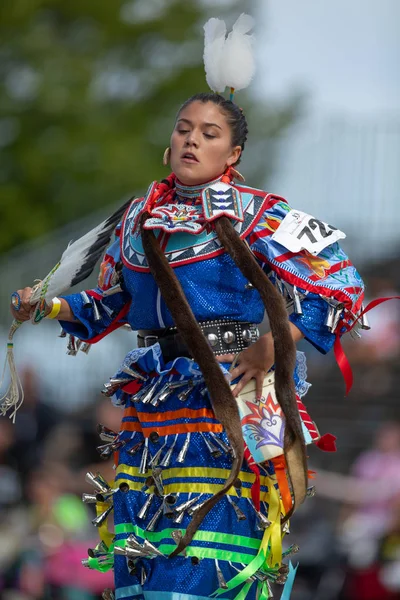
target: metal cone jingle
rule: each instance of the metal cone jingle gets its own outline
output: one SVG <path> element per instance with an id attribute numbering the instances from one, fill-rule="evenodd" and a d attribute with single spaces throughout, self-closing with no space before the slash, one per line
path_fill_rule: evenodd
<path id="1" fill-rule="evenodd" d="M 109 507 L 102 513 L 92 520 L 92 524 L 96 527 L 100 527 L 105 521 L 113 509 L 113 505 Z"/>
<path id="2" fill-rule="evenodd" d="M 150 554 L 153 554 L 157 556 L 165 557 L 165 555 L 154 546 L 149 540 L 145 539 L 143 543 L 143 550 L 144 550 Z"/>
<path id="3" fill-rule="evenodd" d="M 106 493 L 110 491 L 111 491 L 111 487 L 110 487 L 105 479 L 98 473 L 97 472 L 95 476 L 92 472 L 87 472 L 85 476 L 85 481 L 95 487 L 98 492 L 102 493 Z"/>

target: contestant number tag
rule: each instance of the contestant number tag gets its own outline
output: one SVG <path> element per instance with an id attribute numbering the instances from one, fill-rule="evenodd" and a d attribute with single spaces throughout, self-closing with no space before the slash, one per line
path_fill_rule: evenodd
<path id="1" fill-rule="evenodd" d="M 306 250 L 312 254 L 317 255 L 326 247 L 334 243 L 338 240 L 346 237 L 345 233 L 336 228 L 301 211 L 292 209 L 285 217 L 271 239 L 277 242 L 292 252 L 298 252 L 302 250 Z"/>

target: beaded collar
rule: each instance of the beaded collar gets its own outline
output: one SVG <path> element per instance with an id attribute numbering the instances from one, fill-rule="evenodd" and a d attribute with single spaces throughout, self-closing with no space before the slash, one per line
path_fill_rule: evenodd
<path id="1" fill-rule="evenodd" d="M 203 190 L 221 180 L 222 174 L 217 179 L 212 180 L 205 183 L 193 186 L 186 186 L 181 183 L 176 178 L 175 186 L 175 190 L 177 198 L 182 202 L 190 201 L 193 203 L 201 203 L 201 195 Z"/>

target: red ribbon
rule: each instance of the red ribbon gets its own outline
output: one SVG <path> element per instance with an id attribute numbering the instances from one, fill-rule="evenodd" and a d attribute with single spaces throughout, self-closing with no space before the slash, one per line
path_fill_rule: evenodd
<path id="1" fill-rule="evenodd" d="M 338 331 L 334 344 L 334 352 L 336 360 L 344 378 L 346 386 L 346 396 L 349 393 L 353 384 L 353 375 L 351 367 L 341 344 L 340 338 L 340 334 Z M 384 302 L 394 299 L 400 299 L 400 296 L 393 296 L 391 297 L 378 298 L 370 302 L 357 318 L 351 326 L 345 324 L 346 332 L 350 332 L 363 315 Z"/>
<path id="2" fill-rule="evenodd" d="M 245 445 L 244 455 L 246 459 L 248 465 L 251 470 L 255 475 L 255 480 L 251 488 L 251 494 L 253 503 L 257 511 L 260 511 L 260 493 L 261 489 L 260 480 L 260 472 L 258 467 L 250 453 L 249 448 Z"/>

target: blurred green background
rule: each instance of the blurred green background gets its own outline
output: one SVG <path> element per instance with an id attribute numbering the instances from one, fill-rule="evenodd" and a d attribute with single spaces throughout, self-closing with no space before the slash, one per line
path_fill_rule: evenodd
<path id="1" fill-rule="evenodd" d="M 191 95 L 207 89 L 202 61 L 203 35 L 202 26 L 209 16 L 226 16 L 229 24 L 250 4 L 242 1 L 208 3 L 168 0 L 136 1 L 62 0 L 2 0 L 0 11 L 0 254 L 19 244 L 128 196 L 143 193 L 152 180 L 161 178 L 166 172 L 161 163 L 179 105 Z M 292 97 L 277 106 L 253 100 L 243 92 L 236 99 L 250 117 L 250 143 L 245 155 L 246 174 L 255 186 L 263 186 L 274 165 L 272 148 L 268 141 L 278 136 L 293 119 L 299 107 L 299 98 Z"/>

